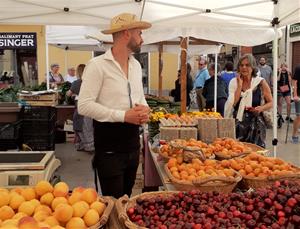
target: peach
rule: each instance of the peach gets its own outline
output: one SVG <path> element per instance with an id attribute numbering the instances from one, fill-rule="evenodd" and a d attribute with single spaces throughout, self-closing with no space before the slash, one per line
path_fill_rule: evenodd
<path id="1" fill-rule="evenodd" d="M 28 215 L 26 215 L 26 214 L 22 212 L 19 212 L 15 214 L 12 219 L 14 219 L 18 220 Z"/>
<path id="2" fill-rule="evenodd" d="M 52 193 L 49 192 L 41 196 L 40 201 L 41 204 L 45 204 L 46 205 L 51 206 L 52 200 L 53 202 L 54 197 Z"/>
<path id="3" fill-rule="evenodd" d="M 26 214 L 27 216 L 31 216 L 33 213 L 35 209 L 35 205 L 33 203 L 29 201 L 27 201 L 23 202 L 20 206 L 19 205 L 18 212 L 22 212 Z"/>
<path id="4" fill-rule="evenodd" d="M 73 209 L 70 205 L 62 203 L 63 204 L 59 204 L 55 209 L 54 215 L 56 219 L 60 222 L 66 223 L 67 222 L 72 218 L 73 214 Z"/>
<path id="5" fill-rule="evenodd" d="M 38 223 L 34 218 L 27 216 L 24 217 L 19 220 L 18 227 L 20 229 L 39 229 L 39 227 Z"/>
<path id="6" fill-rule="evenodd" d="M 85 189 L 82 193 L 81 200 L 85 201 L 89 204 L 90 204 L 96 201 L 98 196 L 98 195 L 95 189 L 91 188 L 89 188 Z"/>
<path id="7" fill-rule="evenodd" d="M 52 227 L 58 225 L 59 225 L 59 223 L 55 217 L 53 216 L 48 216 L 43 222 L 47 223 L 48 225 Z"/>
<path id="8" fill-rule="evenodd" d="M 15 215 L 14 211 L 11 207 L 7 206 L 2 206 L 0 209 L 0 218 L 3 222 L 4 221 L 8 219 L 10 219 Z"/>
<path id="9" fill-rule="evenodd" d="M 51 204 L 52 210 L 55 210 L 56 206 L 61 203 L 63 203 L 67 204 L 68 202 L 66 198 L 64 197 L 58 197 L 54 198 Z"/>
<path id="10" fill-rule="evenodd" d="M 45 220 L 49 215 L 50 214 L 44 211 L 37 211 L 36 214 L 35 212 L 33 217 L 36 221 L 41 222 Z"/>
<path id="11" fill-rule="evenodd" d="M 69 198 L 68 199 L 69 204 L 72 205 L 77 202 L 81 200 L 81 194 L 82 196 L 81 192 L 73 192 Z"/>
<path id="12" fill-rule="evenodd" d="M 103 213 L 106 207 L 107 206 L 103 203 L 99 201 L 97 201 L 93 202 L 90 206 L 90 208 L 96 210 L 98 213 L 100 217 L 101 217 L 101 216 Z"/>
<path id="13" fill-rule="evenodd" d="M 34 213 L 35 213 L 39 211 L 43 211 L 49 214 L 49 215 L 52 214 L 52 211 L 50 207 L 46 205 L 40 205 L 36 207 Z"/>
<path id="14" fill-rule="evenodd" d="M 89 209 L 87 213 L 84 215 L 83 219 L 86 225 L 89 227 L 96 224 L 99 220 L 100 218 L 97 211 L 93 209 Z"/>
<path id="15" fill-rule="evenodd" d="M 36 194 L 34 189 L 29 187 L 30 188 L 26 188 L 22 189 L 21 194 L 25 199 L 26 200 L 28 201 L 36 198 Z"/>
<path id="16" fill-rule="evenodd" d="M 73 217 L 83 217 L 89 209 L 89 205 L 84 201 L 79 201 L 72 205 L 73 211 Z"/>
<path id="17" fill-rule="evenodd" d="M 73 228 L 80 229 L 86 229 L 85 222 L 79 217 L 74 217 L 70 219 L 66 225 L 66 229 L 75 229 Z"/>
<path id="18" fill-rule="evenodd" d="M 53 191 L 53 187 L 48 181 L 44 180 L 43 180 L 39 182 L 38 182 L 35 187 L 35 191 L 38 196 L 42 196 L 47 193 L 52 193 Z"/>
<path id="19" fill-rule="evenodd" d="M 67 184 L 64 182 L 60 182 L 58 183 L 54 186 L 53 195 L 56 197 L 65 197 L 67 196 L 69 192 L 69 188 Z"/>
<path id="20" fill-rule="evenodd" d="M 12 209 L 16 210 L 14 209 L 18 209 L 19 206 L 24 202 L 25 202 L 25 198 L 22 196 L 16 193 L 15 193 L 11 196 L 10 200 L 9 205 Z"/>
<path id="21" fill-rule="evenodd" d="M 3 190 L 1 191 L 0 192 L 0 207 L 5 206 L 3 205 L 8 205 L 10 200 L 10 196 L 8 192 L 8 191 Z"/>

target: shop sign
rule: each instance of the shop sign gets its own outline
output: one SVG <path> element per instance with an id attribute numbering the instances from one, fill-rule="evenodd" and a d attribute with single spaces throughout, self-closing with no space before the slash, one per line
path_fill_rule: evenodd
<path id="1" fill-rule="evenodd" d="M 36 49 L 37 45 L 37 42 L 36 33 L 16 33 L 10 32 L 12 33 L 0 33 L 0 49 Z"/>
<path id="2" fill-rule="evenodd" d="M 290 28 L 290 37 L 300 36 L 300 23 L 298 23 L 291 25 Z"/>

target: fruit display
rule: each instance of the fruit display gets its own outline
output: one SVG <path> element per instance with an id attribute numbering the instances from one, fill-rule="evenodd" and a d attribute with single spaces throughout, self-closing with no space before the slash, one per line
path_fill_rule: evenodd
<path id="1" fill-rule="evenodd" d="M 160 122 L 162 126 L 193 126 L 197 125 L 197 121 L 191 116 L 187 114 L 183 114 L 180 116 L 176 114 L 165 114 L 164 117 L 159 119 Z"/>
<path id="2" fill-rule="evenodd" d="M 213 152 L 217 157 L 222 159 L 227 158 L 237 157 L 238 156 L 249 153 L 252 151 L 250 147 L 249 147 L 245 144 L 235 139 L 229 138 L 216 138 L 212 144 L 211 145 Z"/>
<path id="3" fill-rule="evenodd" d="M 231 168 L 239 172 L 243 177 L 250 178 L 266 178 L 272 176 L 278 176 L 293 175 L 300 174 L 300 169 L 295 167 L 292 165 L 278 158 L 268 157 L 255 153 L 251 153 L 243 158 L 235 158 L 227 160 L 222 160 L 220 163 L 223 168 Z"/>
<path id="4" fill-rule="evenodd" d="M 212 192 L 207 193 L 193 190 L 188 192 L 174 192 L 146 193 L 128 200 L 123 199 L 121 203 L 123 208 L 125 225 L 134 228 L 134 225 L 142 229 L 148 228 L 151 229 L 157 228 L 162 229 L 216 229 L 220 228 L 233 229 L 264 229 L 271 228 L 275 229 L 300 228 L 300 187 L 299 183 L 285 181 L 283 182 L 277 182 L 271 187 L 258 189 L 251 192 L 223 194 Z M 121 204 L 118 200 L 117 205 Z"/>
<path id="5" fill-rule="evenodd" d="M 242 178 L 237 172 L 232 169 L 228 169 L 218 168 L 218 161 L 208 159 L 203 162 L 198 159 L 192 159 L 192 163 L 184 163 L 181 157 L 171 158 L 165 166 L 165 170 L 173 185 L 177 190 L 186 190 L 197 189 L 203 191 L 217 191 L 227 193 L 231 192 L 237 184 Z"/>
<path id="6" fill-rule="evenodd" d="M 189 112 L 188 114 L 193 117 L 197 119 L 201 118 L 202 119 L 221 119 L 223 118 L 220 113 L 211 111 L 192 111 L 194 112 Z"/>
<path id="7" fill-rule="evenodd" d="M 160 149 L 160 153 L 163 157 L 168 158 L 180 156 L 182 155 L 184 149 L 196 150 L 200 150 L 204 155 L 207 158 L 212 158 L 214 157 L 213 150 L 209 145 L 204 142 L 193 139 L 186 140 L 180 139 L 176 139 L 169 142 L 167 142 L 161 145 Z"/>
<path id="8" fill-rule="evenodd" d="M 19 188 L 15 188 L 11 190 L 4 189 L 0 189 L 0 228 L 38 229 L 57 228 L 77 229 L 93 227 L 100 224 L 100 218 L 109 211 L 111 210 L 113 203 L 107 199 L 100 198 L 97 193 L 93 188 L 88 188 L 78 187 L 73 190 L 72 194 L 69 194 L 69 186 L 64 182 L 59 182 L 54 187 L 47 181 L 39 181 L 35 187 Z"/>

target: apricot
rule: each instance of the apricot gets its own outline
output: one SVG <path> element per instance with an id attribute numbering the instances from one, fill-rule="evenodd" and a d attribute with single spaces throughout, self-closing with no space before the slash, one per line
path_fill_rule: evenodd
<path id="1" fill-rule="evenodd" d="M 74 188 L 72 193 L 77 193 L 77 192 L 81 193 L 86 189 L 84 187 L 80 186 L 75 188 Z"/>
<path id="2" fill-rule="evenodd" d="M 11 219 L 15 214 L 14 210 L 11 207 L 7 206 L 2 206 L 0 209 L 0 218 L 3 222 L 4 221 L 8 219 Z"/>
<path id="3" fill-rule="evenodd" d="M 36 198 L 36 194 L 34 189 L 32 188 L 24 188 L 23 190 L 22 188 L 21 194 L 25 199 L 27 201 L 31 200 Z"/>
<path id="4" fill-rule="evenodd" d="M 51 204 L 52 210 L 55 210 L 56 206 L 61 203 L 63 203 L 67 204 L 68 202 L 66 198 L 64 197 L 58 197 L 54 198 Z"/>
<path id="5" fill-rule="evenodd" d="M 52 193 L 53 191 L 53 186 L 47 181 L 43 180 L 39 182 L 38 182 L 35 187 L 35 191 L 38 196 L 42 196 L 47 193 Z"/>
<path id="6" fill-rule="evenodd" d="M 36 221 L 41 222 L 45 220 L 49 215 L 49 213 L 45 211 L 38 211 L 34 213 L 33 217 Z"/>
<path id="7" fill-rule="evenodd" d="M 2 221 L 1 228 L 17 228 L 18 224 L 18 220 L 16 219 L 7 219 L 9 220 L 5 220 L 3 223 Z"/>
<path id="8" fill-rule="evenodd" d="M 82 193 L 80 192 L 73 192 L 69 198 L 68 199 L 69 204 L 72 205 L 77 202 L 81 200 L 81 197 Z"/>
<path id="9" fill-rule="evenodd" d="M 20 229 L 39 229 L 39 227 L 38 223 L 34 218 L 27 216 L 24 217 L 19 220 L 18 227 Z"/>
<path id="10" fill-rule="evenodd" d="M 49 214 L 49 216 L 52 212 L 51 208 L 49 206 L 45 205 L 40 205 L 36 207 L 34 213 L 38 212 L 39 211 L 43 211 Z"/>
<path id="11" fill-rule="evenodd" d="M 40 205 L 40 201 L 36 199 L 33 199 L 29 201 L 34 205 L 35 208 Z"/>
<path id="12" fill-rule="evenodd" d="M 54 195 L 50 192 L 47 193 L 41 196 L 40 201 L 41 204 L 45 204 L 46 205 L 51 206 L 51 204 L 54 198 Z"/>
<path id="13" fill-rule="evenodd" d="M 50 228 L 51 229 L 65 229 L 65 228 L 59 225 L 56 225 Z"/>
<path id="14" fill-rule="evenodd" d="M 43 222 L 38 222 L 39 228 L 40 229 L 50 229 L 50 225 L 47 224 Z"/>
<path id="15" fill-rule="evenodd" d="M 86 225 L 89 227 L 96 224 L 99 220 L 100 219 L 99 215 L 97 211 L 93 209 L 89 209 L 85 215 L 84 215 L 83 219 Z"/>
<path id="16" fill-rule="evenodd" d="M 100 201 L 97 201 L 93 202 L 90 206 L 90 208 L 96 210 L 98 213 L 100 217 L 103 213 L 106 207 L 106 205 Z"/>
<path id="17" fill-rule="evenodd" d="M 10 199 L 10 195 L 9 195 L 8 191 L 6 191 L 2 190 L 1 192 L 0 190 L 0 207 L 4 206 L 9 204 Z"/>
<path id="18" fill-rule="evenodd" d="M 53 226 L 59 225 L 59 223 L 55 217 L 53 216 L 50 216 L 46 217 L 46 218 L 43 222 L 47 223 L 50 227 L 54 227 Z"/>
<path id="19" fill-rule="evenodd" d="M 89 205 L 84 201 L 79 201 L 72 205 L 73 211 L 73 217 L 83 217 L 89 209 Z"/>
<path id="20" fill-rule="evenodd" d="M 54 186 L 53 193 L 54 197 L 66 197 L 68 195 L 69 191 L 69 186 L 64 182 L 60 182 L 58 183 Z"/>
<path id="21" fill-rule="evenodd" d="M 66 225 L 66 229 L 75 229 L 73 228 L 80 229 L 86 229 L 85 223 L 84 220 L 79 217 L 74 217 L 70 219 Z"/>
<path id="22" fill-rule="evenodd" d="M 91 188 L 88 188 L 86 189 L 82 192 L 81 199 L 82 200 L 88 203 L 89 204 L 90 204 L 96 201 L 98 196 L 98 195 L 95 189 Z"/>
<path id="23" fill-rule="evenodd" d="M 28 215 L 26 215 L 26 214 L 22 212 L 19 212 L 15 214 L 12 219 L 14 219 L 18 220 Z"/>
<path id="24" fill-rule="evenodd" d="M 35 209 L 35 205 L 33 203 L 29 201 L 27 201 L 23 202 L 20 206 L 19 205 L 18 212 L 22 212 L 26 214 L 27 216 L 31 216 L 33 213 Z"/>
<path id="25" fill-rule="evenodd" d="M 20 205 L 24 202 L 25 202 L 25 198 L 22 196 L 16 193 L 14 193 L 14 194 L 10 199 L 9 206 L 13 209 L 15 210 L 19 208 Z"/>
<path id="26" fill-rule="evenodd" d="M 73 209 L 70 205 L 62 203 L 58 205 L 55 209 L 54 215 L 56 219 L 60 222 L 66 223 L 67 222 L 72 218 L 73 214 Z"/>

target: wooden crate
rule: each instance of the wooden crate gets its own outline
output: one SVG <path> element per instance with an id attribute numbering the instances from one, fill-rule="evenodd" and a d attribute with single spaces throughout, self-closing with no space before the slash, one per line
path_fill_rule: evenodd
<path id="1" fill-rule="evenodd" d="M 218 119 L 218 137 L 223 138 L 223 137 L 227 137 L 235 139 L 236 138 L 235 127 L 235 120 L 232 118 L 225 118 L 223 119 Z"/>
<path id="2" fill-rule="evenodd" d="M 198 136 L 197 131 L 198 133 L 197 128 L 193 127 L 182 127 L 180 128 L 179 137 L 180 139 L 184 139 L 188 140 L 192 138 L 195 139 L 197 139 L 197 134 Z"/>
<path id="3" fill-rule="evenodd" d="M 51 93 L 51 94 L 33 95 L 28 95 L 20 94 L 18 95 L 19 99 L 24 100 L 30 105 L 33 106 L 54 106 L 58 104 L 58 93 Z"/>
<path id="4" fill-rule="evenodd" d="M 199 140 L 209 143 L 213 142 L 218 136 L 218 129 L 217 131 L 218 125 L 218 119 L 200 119 L 202 118 L 198 119 L 198 134 Z"/>
<path id="5" fill-rule="evenodd" d="M 180 136 L 180 128 L 176 127 L 160 127 L 160 139 L 168 141 L 175 140 L 173 139 L 178 139 Z"/>

